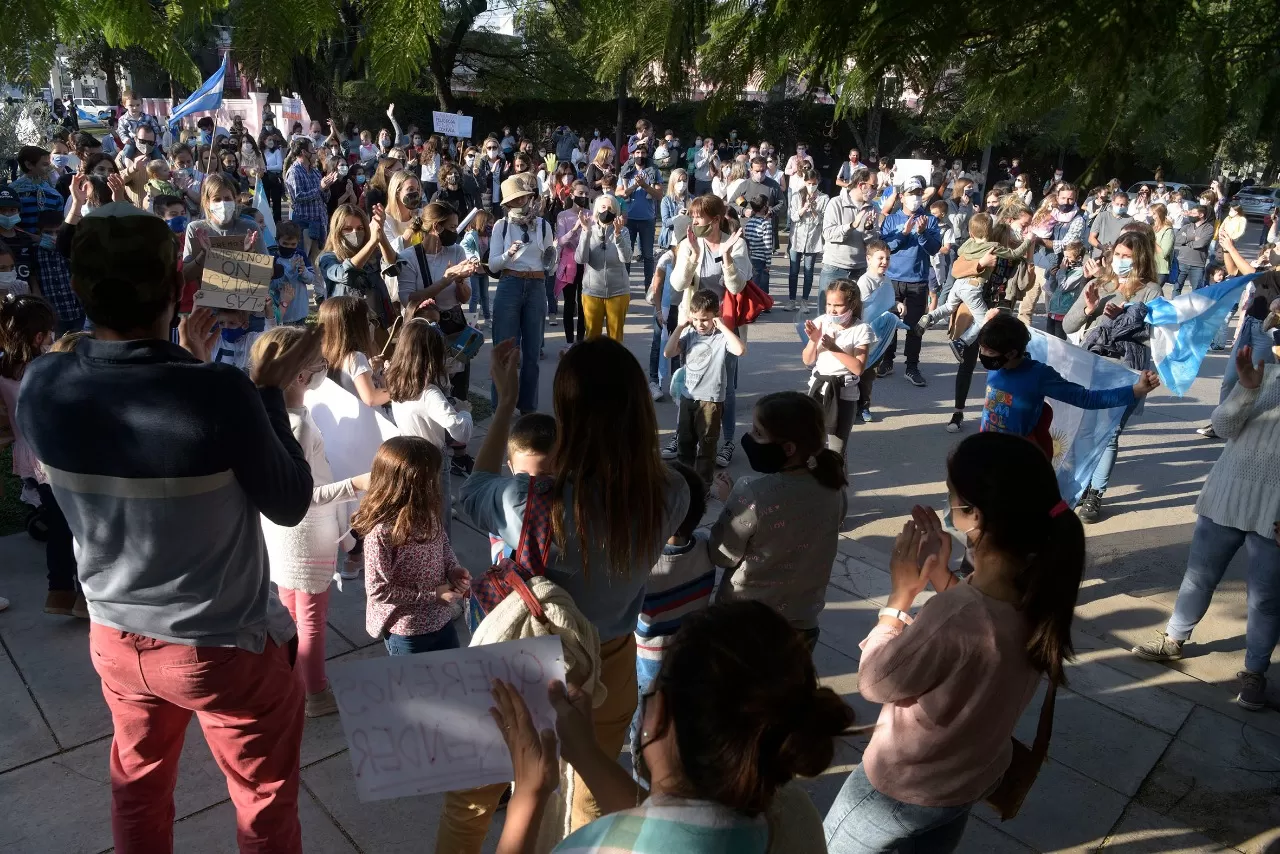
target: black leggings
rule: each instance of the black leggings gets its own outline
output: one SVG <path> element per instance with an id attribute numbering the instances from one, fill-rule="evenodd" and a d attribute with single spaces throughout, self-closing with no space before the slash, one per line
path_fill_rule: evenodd
<path id="1" fill-rule="evenodd" d="M 955 389 L 955 410 L 963 410 L 969 393 L 973 375 L 978 358 L 979 348 L 978 341 L 974 341 L 964 347 L 962 361 L 957 371 Z"/>
<path id="2" fill-rule="evenodd" d="M 583 265 L 576 265 L 576 271 L 572 283 L 567 284 L 561 294 L 562 300 L 562 318 L 566 340 L 570 344 L 575 343 L 575 328 L 577 341 L 585 341 L 585 324 L 581 304 L 581 286 L 583 275 Z"/>
<path id="3" fill-rule="evenodd" d="M 42 516 L 48 530 L 48 539 L 46 545 L 46 556 L 48 591 L 72 591 L 76 588 L 77 563 L 74 553 L 73 536 L 66 519 L 57 502 L 51 487 L 47 484 L 38 484 L 37 489 L 41 499 Z"/>

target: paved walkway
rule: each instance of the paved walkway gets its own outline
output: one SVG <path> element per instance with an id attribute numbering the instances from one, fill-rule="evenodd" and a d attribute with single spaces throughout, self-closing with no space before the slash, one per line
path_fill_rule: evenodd
<path id="1" fill-rule="evenodd" d="M 962 852 L 1087 852 L 1280 851 L 1280 713 L 1248 713 L 1232 704 L 1234 675 L 1243 657 L 1244 591 L 1241 560 L 1232 567 L 1185 660 L 1172 667 L 1135 660 L 1126 648 L 1164 625 L 1184 566 L 1195 495 L 1221 446 L 1193 435 L 1216 401 L 1217 380 L 1202 378 L 1183 400 L 1159 393 L 1126 434 L 1103 521 L 1089 529 L 1090 565 L 1076 613 L 1077 662 L 1069 669 L 1070 688 L 1060 694 L 1049 761 L 1018 818 L 1003 824 L 986 808 L 975 809 Z M 108 766 L 111 723 L 86 651 L 86 623 L 41 613 L 44 591 L 43 547 L 18 534 L 0 540 L 0 593 L 13 601 L 0 626 L 0 853 L 94 854 L 111 850 Z M 912 503 L 942 505 L 945 455 L 957 438 L 945 434 L 955 365 L 937 337 L 929 338 L 922 361 L 930 387 L 914 390 L 897 374 L 875 385 L 876 423 L 857 428 L 852 440 L 850 515 L 832 577 L 816 660 L 823 678 L 856 705 L 861 721 L 874 720 L 876 709 L 857 695 L 858 646 L 889 589 L 885 552 Z M 441 799 L 426 797 L 363 804 L 357 799 L 337 717 L 308 721 L 303 746 L 301 814 L 307 852 L 430 852 Z M 221 775 L 194 724 L 186 743 L 176 799 L 175 851 L 202 854 L 235 851 L 234 818 Z M 759 394 L 803 384 L 792 315 L 776 311 L 752 328 L 741 380 L 738 434 L 750 423 L 750 406 Z M 331 659 L 383 655 L 363 631 L 363 590 L 358 584 L 332 596 L 327 647 Z M 806 784 L 823 813 L 866 743 L 850 738 L 827 774 Z M 461 562 L 482 568 L 487 550 L 483 536 L 462 523 L 454 526 Z M 626 342 L 647 365 L 649 308 L 634 302 Z M 562 330 L 550 327 L 541 380 L 542 409 L 550 411 L 550 386 Z M 1039 709 L 1037 698 L 1020 724 L 1018 736 L 1030 741 Z M 674 406 L 658 404 L 663 432 L 673 428 Z M 1203 377 L 1221 376 L 1223 356 L 1211 356 Z M 488 367 L 483 357 L 472 372 L 480 389 Z M 748 471 L 740 452 L 729 470 L 736 476 Z M 1275 683 L 1270 698 L 1280 707 Z"/>

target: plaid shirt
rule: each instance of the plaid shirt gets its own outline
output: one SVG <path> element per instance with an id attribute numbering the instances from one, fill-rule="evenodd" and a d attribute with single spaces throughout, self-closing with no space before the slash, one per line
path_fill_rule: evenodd
<path id="1" fill-rule="evenodd" d="M 117 132 L 121 140 L 127 144 L 135 137 L 137 129 L 144 126 L 152 127 L 157 141 L 161 139 L 162 134 L 160 124 L 155 117 L 142 113 L 136 118 L 132 118 L 126 110 L 120 117 L 117 124 Z"/>
<path id="2" fill-rule="evenodd" d="M 285 177 L 285 184 L 291 206 L 290 218 L 294 221 L 323 224 L 327 222 L 327 210 L 321 187 L 321 176 L 319 171 L 306 166 L 300 162 L 295 162 L 289 169 Z"/>
<path id="3" fill-rule="evenodd" d="M 53 307 L 59 320 L 64 323 L 70 323 L 78 320 L 83 321 L 85 314 L 82 306 L 71 285 L 68 261 L 55 249 L 37 247 L 35 251 L 39 273 L 40 286 L 42 294 Z"/>

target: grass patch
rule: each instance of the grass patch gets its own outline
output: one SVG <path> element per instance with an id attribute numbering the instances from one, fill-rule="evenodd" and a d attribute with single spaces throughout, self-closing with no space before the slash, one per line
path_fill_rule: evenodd
<path id="1" fill-rule="evenodd" d="M 471 412 L 474 423 L 479 423 L 491 417 L 493 413 L 493 408 L 488 394 L 481 394 L 471 390 L 468 395 L 468 400 L 472 407 Z"/>
<path id="2" fill-rule="evenodd" d="M 13 473 L 12 444 L 0 450 L 0 536 L 26 531 L 25 521 L 30 508 L 20 500 L 21 482 Z"/>

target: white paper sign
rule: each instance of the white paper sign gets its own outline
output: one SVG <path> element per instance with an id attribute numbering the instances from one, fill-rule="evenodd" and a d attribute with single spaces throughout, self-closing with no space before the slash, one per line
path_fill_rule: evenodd
<path id="1" fill-rule="evenodd" d="M 489 683 L 495 678 L 511 682 L 526 699 L 536 730 L 554 727 L 554 713 L 547 696 L 547 682 L 564 679 L 564 660 L 561 640 L 555 635 L 496 644 L 429 653 L 330 663 L 327 670 L 350 751 L 358 798 L 368 801 L 464 789 L 512 780 L 513 770 L 508 749 L 488 710 L 494 704 Z"/>
<path id="2" fill-rule="evenodd" d="M 896 159 L 894 167 L 894 185 L 901 187 L 905 181 L 913 177 L 920 177 L 926 187 L 930 185 L 930 181 L 933 170 L 931 161 L 924 159 Z"/>
<path id="3" fill-rule="evenodd" d="M 325 443 L 325 453 L 335 478 L 340 480 L 369 472 L 376 452 L 384 440 L 401 434 L 395 425 L 379 410 L 368 406 L 333 380 L 326 378 L 319 389 L 306 391 L 303 401 L 320 431 Z"/>
<path id="4" fill-rule="evenodd" d="M 446 112 L 433 111 L 433 128 L 435 133 L 466 139 L 472 138 L 472 117 Z"/>

